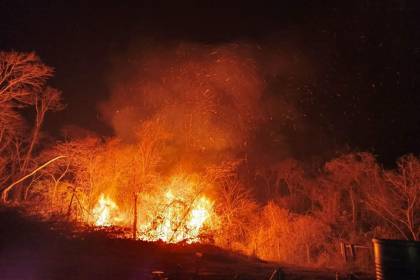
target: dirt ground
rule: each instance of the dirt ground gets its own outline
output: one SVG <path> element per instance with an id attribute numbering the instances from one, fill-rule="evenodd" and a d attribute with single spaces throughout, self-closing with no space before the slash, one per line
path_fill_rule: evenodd
<path id="1" fill-rule="evenodd" d="M 110 238 L 107 233 L 99 231 L 86 232 L 70 235 L 68 230 L 63 229 L 66 225 L 43 221 L 23 215 L 16 209 L 0 208 L 0 280 L 53 279 L 153 279 L 260 279 L 269 279 L 274 270 L 280 267 L 282 273 L 281 277 L 277 276 L 271 279 L 305 280 L 310 279 L 344 279 L 351 279 L 344 272 L 337 275 L 335 271 L 320 271 L 281 266 L 229 252 L 213 246 L 196 244 L 189 245 L 183 244 L 170 245 L 158 242 L 145 242 L 122 239 Z M 353 279 L 372 279 L 369 275 Z"/>

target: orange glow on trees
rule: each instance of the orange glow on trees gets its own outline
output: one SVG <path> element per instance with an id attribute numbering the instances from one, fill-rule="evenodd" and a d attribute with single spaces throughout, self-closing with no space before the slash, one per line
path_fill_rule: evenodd
<path id="1" fill-rule="evenodd" d="M 398 163 L 398 170 L 383 170 L 371 153 L 349 153 L 320 164 L 314 169 L 293 158 L 276 158 L 268 165 L 261 164 L 260 154 L 248 154 L 253 131 L 265 118 L 259 103 L 266 85 L 256 61 L 252 59 L 253 50 L 232 45 L 222 47 L 182 46 L 173 54 L 165 51 L 145 55 L 143 67 L 120 69 L 123 79 L 116 78 L 110 100 L 101 106 L 105 117 L 112 124 L 116 134 L 110 138 L 89 136 L 85 138 L 66 139 L 42 150 L 35 149 L 46 111 L 62 109 L 60 93 L 46 87 L 45 82 L 53 71 L 32 54 L 0 53 L 0 61 L 5 60 L 0 66 L 0 177 L 3 202 L 17 201 L 44 217 L 60 218 L 76 225 L 82 224 L 112 231 L 115 227 L 132 232 L 131 236 L 140 240 L 173 243 L 209 242 L 225 249 L 236 250 L 268 260 L 309 264 L 336 261 L 338 241 L 355 242 L 369 242 L 369 238 L 379 236 L 419 239 L 420 160 L 414 156 L 403 157 Z M 34 134 L 24 139 L 22 125 L 23 119 L 15 105 L 33 106 L 36 112 Z M 25 188 L 24 196 L 13 193 L 19 187 Z M 10 76 L 12 63 L 20 72 Z M 22 169 L 28 169 L 23 177 Z"/>

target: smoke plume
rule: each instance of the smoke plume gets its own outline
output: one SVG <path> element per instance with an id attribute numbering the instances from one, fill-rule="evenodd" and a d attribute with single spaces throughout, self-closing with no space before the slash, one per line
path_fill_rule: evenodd
<path id="1" fill-rule="evenodd" d="M 106 119 L 111 123 L 116 135 L 127 141 L 135 139 L 137 127 L 146 120 L 158 120 L 171 135 L 175 135 L 176 141 L 198 150 L 207 150 L 218 151 L 235 149 L 245 144 L 250 133 L 263 118 L 260 102 L 265 86 L 265 82 L 261 76 L 259 66 L 254 57 L 258 50 L 252 47 L 233 44 L 215 47 L 211 46 L 187 44 L 182 44 L 173 47 L 139 51 L 139 53 L 130 55 L 128 60 L 123 61 L 117 68 L 117 74 L 111 78 L 112 95 L 108 102 L 102 104 L 101 109 Z"/>
<path id="2" fill-rule="evenodd" d="M 170 147 L 172 155 L 196 154 L 196 158 L 209 160 L 217 156 L 224 158 L 246 151 L 248 155 L 264 161 L 269 161 L 293 155 L 294 151 L 305 151 L 299 146 L 308 144 L 296 141 L 297 136 L 303 136 L 307 122 L 298 108 L 303 86 L 313 73 L 306 57 L 295 51 L 292 44 L 271 44 L 259 45 L 247 43 L 214 44 L 180 43 L 157 44 L 153 42 L 149 48 L 142 44 L 138 44 L 113 59 L 114 70 L 109 74 L 110 98 L 99 106 L 104 118 L 112 127 L 116 136 L 126 142 L 138 142 L 138 131 L 146 121 L 157 123 L 170 137 L 165 146 Z"/>

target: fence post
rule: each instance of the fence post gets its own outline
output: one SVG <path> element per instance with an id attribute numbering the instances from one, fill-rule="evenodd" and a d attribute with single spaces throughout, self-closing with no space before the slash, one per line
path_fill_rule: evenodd
<path id="1" fill-rule="evenodd" d="M 345 263 L 347 263 L 347 256 L 346 247 L 343 241 L 340 241 L 340 250 L 343 257 Z"/>
<path id="2" fill-rule="evenodd" d="M 133 226 L 132 230 L 133 238 L 135 241 L 137 237 L 137 221 L 138 217 L 137 208 L 137 203 L 138 195 L 135 191 L 134 193 L 134 209 Z"/>
<path id="3" fill-rule="evenodd" d="M 351 256 L 353 261 L 354 261 L 356 257 L 355 253 L 355 249 L 354 244 L 349 244 L 350 250 L 350 254 Z"/>

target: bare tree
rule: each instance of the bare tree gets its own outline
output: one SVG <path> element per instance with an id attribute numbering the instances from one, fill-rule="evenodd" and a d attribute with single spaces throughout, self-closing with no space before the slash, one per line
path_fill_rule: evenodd
<path id="1" fill-rule="evenodd" d="M 17 170 L 20 170 L 19 161 L 20 161 L 21 145 L 24 131 L 25 127 L 24 122 L 22 118 L 10 105 L 5 103 L 6 104 L 0 104 L 0 170 L 0 189 L 3 184 L 14 175 Z"/>
<path id="2" fill-rule="evenodd" d="M 57 144 L 50 148 L 42 151 L 42 153 L 33 160 L 38 163 L 59 156 L 64 156 L 63 160 L 56 161 L 46 167 L 40 171 L 39 183 L 32 186 L 29 193 L 29 187 L 26 187 L 25 196 L 29 203 L 41 196 L 46 209 L 51 213 L 57 213 L 64 214 L 63 209 L 69 218 L 79 214 L 86 215 L 89 204 L 89 199 L 95 184 L 95 177 L 103 176 L 103 173 L 95 175 L 102 167 L 97 161 L 101 145 L 99 139 L 92 137 L 88 137 L 80 139 Z"/>
<path id="3" fill-rule="evenodd" d="M 64 107 L 61 101 L 61 93 L 57 90 L 48 86 L 41 94 L 33 95 L 33 103 L 36 112 L 36 116 L 33 130 L 32 135 L 27 152 L 26 153 L 22 167 L 22 171 L 25 172 L 31 159 L 33 150 L 35 146 L 39 140 L 39 136 L 42 125 L 47 111 L 57 111 L 63 109 Z"/>
<path id="4" fill-rule="evenodd" d="M 218 198 L 216 206 L 216 211 L 220 218 L 221 228 L 219 234 L 221 238 L 217 238 L 219 244 L 230 247 L 232 242 L 244 241 L 248 238 L 248 234 L 250 230 L 250 226 L 249 225 L 252 218 L 255 217 L 255 212 L 257 208 L 257 204 L 254 200 L 250 191 L 238 181 L 234 179 L 226 179 L 219 184 L 218 191 Z"/>
<path id="5" fill-rule="evenodd" d="M 48 110 L 58 109 L 57 103 L 58 92 L 49 88 L 45 89 L 47 79 L 52 76 L 54 70 L 50 67 L 45 65 L 34 52 L 26 53 L 0 51 L 0 151 L 2 155 L 3 162 L 2 166 L 9 174 L 8 179 L 15 177 L 19 172 L 21 176 L 26 173 L 29 161 L 35 144 L 39 137 L 39 131 L 46 112 Z M 33 136 L 30 141 L 25 141 L 24 136 L 24 122 L 19 110 L 30 106 L 34 106 L 37 112 Z M 21 153 L 25 151 L 26 155 L 23 159 L 23 164 L 21 164 Z M 22 143 L 30 142 L 29 147 L 25 149 Z"/>
<path id="6" fill-rule="evenodd" d="M 419 240 L 420 236 L 420 159 L 412 155 L 408 155 L 399 159 L 398 164 L 398 171 L 384 171 L 385 184 L 367 197 L 367 203 L 371 210 L 372 210 L 391 225 L 395 229 L 406 239 Z"/>
<path id="7" fill-rule="evenodd" d="M 169 135 L 164 129 L 161 121 L 159 118 L 155 118 L 155 119 L 144 121 L 141 125 L 137 131 L 138 142 L 137 143 L 137 158 L 140 176 L 146 177 L 147 175 L 151 174 L 156 167 L 161 161 L 163 144 L 169 137 Z"/>
<path id="8" fill-rule="evenodd" d="M 33 52 L 28 53 L 6 52 L 0 51 L 0 104 L 14 102 L 20 104 L 31 104 L 32 97 L 35 92 L 39 92 L 44 86 L 47 79 L 53 75 L 53 69 L 43 64 L 37 55 Z"/>
<path id="9" fill-rule="evenodd" d="M 41 170 L 52 163 L 57 160 L 66 157 L 61 155 L 62 156 L 58 156 L 39 166 L 31 172 L 20 178 L 16 181 L 15 181 L 4 189 L 1 193 L 1 198 L 3 203 L 7 203 L 8 201 L 8 195 L 11 189 L 18 184 L 22 182 L 28 178 L 34 175 Z"/>
<path id="10" fill-rule="evenodd" d="M 351 214 L 351 218 L 353 227 L 356 227 L 362 208 L 360 204 L 364 195 L 369 194 L 380 181 L 380 169 L 374 156 L 369 153 L 350 153 L 334 159 L 325 164 L 325 170 L 327 173 L 327 181 L 323 182 L 330 185 L 334 185 L 333 189 L 337 191 L 337 196 L 347 198 L 348 203 L 342 203 L 342 201 L 337 201 L 341 209 L 337 210 L 347 210 L 345 204 L 349 204 L 349 211 Z"/>
<path id="11" fill-rule="evenodd" d="M 10 104 L 0 104 L 0 154 L 4 154 L 8 148 L 12 145 L 12 143 L 16 138 L 21 136 L 24 128 L 24 122 L 22 118 L 13 108 Z"/>

